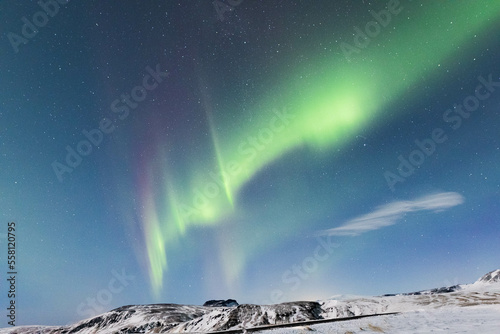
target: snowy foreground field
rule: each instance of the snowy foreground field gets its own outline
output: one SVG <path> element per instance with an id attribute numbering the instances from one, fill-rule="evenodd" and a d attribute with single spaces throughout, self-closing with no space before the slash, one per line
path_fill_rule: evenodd
<path id="1" fill-rule="evenodd" d="M 247 332 L 276 334 L 283 333 L 304 333 L 309 332 L 350 334 L 359 333 L 447 333 L 500 334 L 500 269 L 485 275 L 473 284 L 453 286 L 405 294 L 389 295 L 374 297 L 358 297 L 347 299 L 330 299 L 319 301 L 300 301 L 269 305 L 237 304 L 235 300 L 220 301 L 202 306 L 169 304 L 133 305 L 124 306 L 68 326 L 30 326 L 0 329 L 0 334 L 67 334 L 184 333 L 243 333 Z"/>
<path id="2" fill-rule="evenodd" d="M 311 332 L 320 334 L 327 333 L 352 334 L 357 333 L 417 334 L 432 333 L 464 333 L 487 334 L 500 334 L 500 305 L 490 305 L 488 306 L 473 306 L 461 308 L 445 308 L 433 310 L 421 311 L 411 311 L 396 315 L 391 315 L 338 322 L 328 323 L 309 326 L 300 326 L 293 328 L 288 328 L 260 331 L 257 333 L 281 334 L 288 333 L 286 334 L 306 333 Z"/>
<path id="3" fill-rule="evenodd" d="M 352 299 L 343 301 L 331 300 L 320 302 L 324 310 L 328 312 L 324 318 L 335 318 L 337 310 L 349 309 L 354 315 L 402 312 L 397 314 L 377 316 L 351 320 L 259 331 L 259 333 L 279 334 L 286 333 L 338 333 L 343 334 L 366 333 L 389 333 L 393 334 L 412 333 L 463 333 L 486 334 L 500 334 L 500 282 L 487 284 L 478 281 L 474 284 L 465 285 L 454 287 L 457 291 L 446 293 L 433 293 L 429 290 L 417 295 L 403 295 Z"/>

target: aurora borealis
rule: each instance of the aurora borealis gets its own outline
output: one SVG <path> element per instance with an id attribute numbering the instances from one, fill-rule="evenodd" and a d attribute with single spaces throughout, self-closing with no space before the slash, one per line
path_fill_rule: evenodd
<path id="1" fill-rule="evenodd" d="M 384 107 L 423 76 L 432 77 L 430 70 L 453 57 L 457 46 L 474 37 L 491 19 L 498 18 L 500 6 L 490 11 L 484 11 L 484 4 L 476 3 L 465 11 L 458 6 L 449 8 L 440 4 L 429 5 L 434 23 L 412 40 L 414 49 L 427 50 L 432 52 L 416 52 L 411 49 L 401 49 L 404 40 L 408 40 L 411 33 L 417 29 L 417 24 L 402 24 L 399 40 L 385 42 L 382 36 L 380 44 L 386 42 L 386 50 L 381 54 L 375 49 L 373 57 L 368 50 L 366 57 L 371 59 L 369 66 L 353 60 L 346 65 L 345 59 L 337 60 L 333 55 L 331 61 L 317 62 L 323 73 L 305 83 L 298 82 L 290 85 L 280 83 L 292 110 L 269 112 L 256 111 L 257 121 L 251 123 L 237 122 L 246 125 L 236 131 L 223 128 L 217 131 L 211 116 L 212 108 L 205 100 L 203 106 L 208 113 L 207 121 L 213 145 L 213 156 L 208 165 L 196 163 L 196 169 L 184 184 L 182 194 L 168 190 L 173 181 L 167 178 L 164 187 L 168 199 L 169 214 L 160 216 L 148 210 L 157 210 L 148 206 L 145 214 L 151 217 L 144 222 L 153 226 L 146 233 L 153 289 L 160 289 L 163 281 L 163 272 L 167 267 L 167 250 L 170 239 L 178 239 L 190 225 L 198 224 L 207 225 L 224 221 L 225 216 L 238 213 L 235 197 L 245 184 L 263 168 L 288 152 L 305 145 L 314 149 L 321 149 L 328 146 L 339 147 L 345 142 L 352 140 L 355 134 L 372 123 L 384 119 Z M 235 265 L 233 261 L 244 262 L 244 257 L 225 262 L 228 268 L 224 269 L 229 279 L 235 279 L 241 266 Z M 457 18 L 457 23 L 443 32 L 441 24 L 451 15 Z M 263 110 L 272 104 L 264 99 L 258 106 Z M 149 196 L 145 201 L 145 207 L 152 200 Z M 391 20 L 391 14 L 387 14 L 387 26 Z M 305 96 L 297 98 L 297 90 Z M 300 78 L 300 71 L 291 77 Z M 424 20 L 417 15 L 415 22 Z M 388 60 L 387 50 L 390 55 L 397 54 Z M 383 88 L 377 82 L 386 82 Z M 394 12 L 400 14 L 402 6 Z M 278 121 L 284 124 L 275 126 Z M 353 56 L 347 53 L 349 60 Z"/>
<path id="2" fill-rule="evenodd" d="M 5 30 L 1 51 L 2 65 L 2 170 L 0 207 L 4 219 L 24 227 L 19 236 L 24 291 L 20 298 L 19 322 L 43 324 L 63 323 L 126 304 L 165 302 L 201 304 L 208 299 L 234 298 L 243 303 L 323 298 L 342 293 L 379 294 L 445 285 L 443 280 L 467 282 L 499 266 L 495 249 L 500 233 L 499 123 L 500 91 L 499 45 L 500 4 L 488 1 L 362 1 L 270 2 L 263 5 L 244 0 L 227 12 L 218 12 L 211 1 L 134 3 L 66 3 L 28 43 L 19 44 L 15 53 L 6 32 L 22 33 L 22 16 L 31 19 L 40 8 L 38 4 L 0 4 Z M 447 136 L 403 182 L 388 186 L 385 173 L 398 171 L 399 157 L 416 149 L 415 142 L 431 138 L 435 128 Z M 456 129 L 442 118 L 450 114 L 486 80 L 488 96 Z M 136 278 L 121 291 L 102 300 L 109 280 L 124 268 Z M 68 146 L 83 159 L 61 178 L 53 163 L 67 164 Z M 98 128 L 104 133 L 97 144 L 86 134 Z M 92 154 L 85 155 L 78 144 L 88 139 Z M 155 81 L 154 69 L 169 72 Z M 96 297 L 98 306 L 91 306 L 88 298 Z M 50 311 L 39 312 L 41 305 L 50 305 Z"/>

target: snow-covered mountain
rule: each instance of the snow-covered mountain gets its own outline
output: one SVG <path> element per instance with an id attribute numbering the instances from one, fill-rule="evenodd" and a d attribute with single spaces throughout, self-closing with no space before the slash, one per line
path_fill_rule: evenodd
<path id="1" fill-rule="evenodd" d="M 373 297 L 355 297 L 351 299 L 333 299 L 311 302 L 304 301 L 290 302 L 273 305 L 261 305 L 239 304 L 234 300 L 210 300 L 203 306 L 192 306 L 169 304 L 135 305 L 124 306 L 69 326 L 30 326 L 0 329 L 0 334 L 38 333 L 43 334 L 84 334 L 97 333 L 102 334 L 121 333 L 203 333 L 232 330 L 241 331 L 257 327 L 261 329 L 293 323 L 305 323 L 314 324 L 332 319 L 399 312 L 415 315 L 415 312 L 421 312 L 413 319 L 418 322 L 425 318 L 430 322 L 436 319 L 436 314 L 440 314 L 438 310 L 452 310 L 458 314 L 463 307 L 491 305 L 500 311 L 500 270 L 495 270 L 483 276 L 473 284 L 453 286 L 411 293 Z"/>
<path id="2" fill-rule="evenodd" d="M 500 282 L 500 269 L 499 269 L 488 273 L 476 281 L 476 283 L 496 283 Z"/>
<path id="3" fill-rule="evenodd" d="M 217 331 L 246 328 L 261 326 L 281 324 L 311 320 L 316 320 L 323 319 L 322 315 L 323 310 L 318 302 L 292 302 L 273 305 L 254 305 L 246 304 L 231 308 L 226 308 L 215 310 L 198 318 L 179 325 L 169 332 L 198 332 Z"/>
<path id="4" fill-rule="evenodd" d="M 81 321 L 69 326 L 49 327 L 35 326 L 17 327 L 13 329 L 1 329 L 0 333 L 19 334 L 23 333 L 56 334 L 73 333 L 77 334 L 104 333 L 151 333 L 160 329 L 164 332 L 177 326 L 178 325 L 200 317 L 207 313 L 211 312 L 214 308 L 199 306 L 191 306 L 172 304 L 152 304 L 150 305 L 131 305 L 118 308 L 102 314 L 98 316 Z"/>

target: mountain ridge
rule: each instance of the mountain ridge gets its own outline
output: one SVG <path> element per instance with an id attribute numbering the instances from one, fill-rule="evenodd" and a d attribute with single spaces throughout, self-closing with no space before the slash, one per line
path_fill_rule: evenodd
<path id="1" fill-rule="evenodd" d="M 420 310 L 432 310 L 438 308 L 452 306 L 463 307 L 467 306 L 500 304 L 500 269 L 485 274 L 473 284 L 459 285 L 410 293 L 372 297 L 359 297 L 343 300 L 330 299 L 317 301 L 300 301 L 269 305 L 239 304 L 234 300 L 215 300 L 207 301 L 205 306 L 170 304 L 126 305 L 109 311 L 97 316 L 66 326 L 25 326 L 8 329 L 0 329 L 0 334 L 25 334 L 29 333 L 52 334 L 83 334 L 98 333 L 102 334 L 149 333 L 176 333 L 199 332 L 206 333 L 220 331 L 249 329 L 260 326 L 292 324 L 318 320 L 336 319 Z"/>

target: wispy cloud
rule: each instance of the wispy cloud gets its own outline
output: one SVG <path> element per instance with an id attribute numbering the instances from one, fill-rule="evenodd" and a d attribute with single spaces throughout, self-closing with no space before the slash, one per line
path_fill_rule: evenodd
<path id="1" fill-rule="evenodd" d="M 464 197 L 457 193 L 453 192 L 445 192 L 424 196 L 412 201 L 403 201 L 393 202 L 379 207 L 373 212 L 355 218 L 338 227 L 322 231 L 318 234 L 323 235 L 352 236 L 356 236 L 365 232 L 379 229 L 383 227 L 389 226 L 394 224 L 406 214 L 419 211 L 433 211 L 438 212 L 464 203 Z"/>

